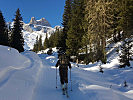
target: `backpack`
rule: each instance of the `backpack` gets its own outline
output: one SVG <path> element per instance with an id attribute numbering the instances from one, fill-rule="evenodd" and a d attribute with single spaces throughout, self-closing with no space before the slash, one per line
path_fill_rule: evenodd
<path id="1" fill-rule="evenodd" d="M 68 64 L 68 60 L 66 55 L 64 54 L 63 54 L 59 56 L 60 64 L 63 65 L 67 65 Z"/>

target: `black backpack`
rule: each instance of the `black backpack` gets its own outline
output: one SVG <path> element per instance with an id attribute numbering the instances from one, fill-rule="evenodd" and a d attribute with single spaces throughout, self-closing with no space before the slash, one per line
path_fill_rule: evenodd
<path id="1" fill-rule="evenodd" d="M 62 65 L 67 65 L 68 63 L 68 59 L 66 55 L 65 54 L 61 54 L 59 57 L 60 63 Z"/>

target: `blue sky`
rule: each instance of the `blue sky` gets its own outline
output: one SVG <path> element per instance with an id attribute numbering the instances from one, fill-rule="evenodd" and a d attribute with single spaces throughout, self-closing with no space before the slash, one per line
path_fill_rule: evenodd
<path id="1" fill-rule="evenodd" d="M 37 20 L 42 18 L 43 17 L 47 20 L 48 20 L 52 27 L 56 26 L 57 25 L 61 25 L 62 21 L 62 17 L 64 10 L 65 0 L 0 0 L 0 10 L 1 10 L 6 21 L 9 22 L 9 21 L 11 22 L 14 17 L 15 13 L 18 7 L 19 9 L 20 7 L 21 14 L 23 18 L 23 20 L 26 24 L 27 23 L 30 21 L 31 17 L 35 17 Z"/>

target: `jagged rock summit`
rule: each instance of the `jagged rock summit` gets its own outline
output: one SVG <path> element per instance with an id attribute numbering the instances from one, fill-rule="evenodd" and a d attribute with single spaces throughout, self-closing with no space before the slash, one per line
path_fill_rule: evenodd
<path id="1" fill-rule="evenodd" d="M 31 33 L 36 31 L 40 31 L 44 33 L 48 33 L 51 32 L 49 33 L 53 32 L 53 29 L 50 24 L 45 18 L 41 18 L 40 20 L 36 20 L 35 17 L 32 17 L 29 23 L 27 24 L 23 24 L 23 29 L 26 31 L 31 32 Z"/>
<path id="2" fill-rule="evenodd" d="M 41 20 L 36 20 L 35 17 L 32 17 L 29 24 L 38 25 L 47 26 L 51 27 L 50 23 L 44 18 L 39 19 Z"/>

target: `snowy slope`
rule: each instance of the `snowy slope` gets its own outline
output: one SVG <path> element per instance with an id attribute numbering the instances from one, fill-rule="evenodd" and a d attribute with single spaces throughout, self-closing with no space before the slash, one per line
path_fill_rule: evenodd
<path id="1" fill-rule="evenodd" d="M 3 46 L 0 46 L 0 100 L 32 100 L 31 98 L 37 83 L 39 74 L 43 65 L 40 59 L 35 53 L 31 52 L 25 52 L 22 54 L 18 53 L 18 51 L 14 49 L 8 50 L 8 48 Z"/>
<path id="2" fill-rule="evenodd" d="M 72 68 L 72 90 L 74 91 L 70 91 L 71 87 L 70 76 L 70 72 L 69 75 L 68 91 L 70 98 L 68 98 L 62 94 L 59 76 L 59 72 L 58 70 L 57 79 L 57 90 L 56 87 L 56 72 L 55 65 L 58 59 L 57 58 L 57 53 L 55 52 L 50 56 L 46 54 L 43 54 L 39 53 L 38 55 L 32 52 L 24 52 L 20 54 L 19 54 L 17 50 L 14 49 L 8 50 L 8 47 L 0 46 L 0 64 L 1 62 L 0 69 L 0 100 L 69 100 L 122 100 L 133 100 L 133 68 L 118 69 L 118 64 L 117 66 L 118 59 L 115 59 L 119 56 L 113 53 L 108 57 L 109 63 L 105 65 L 101 65 L 104 69 L 104 73 L 100 73 L 99 70 L 99 66 L 98 68 L 100 62 L 93 64 L 85 65 L 81 64 L 80 63 L 78 68 L 76 64 L 72 63 L 71 62 Z M 124 82 L 126 79 L 128 87 L 122 87 L 124 86 Z M 132 67 L 133 66 L 133 62 L 131 62 Z M 56 51 L 55 48 L 54 51 Z"/>

